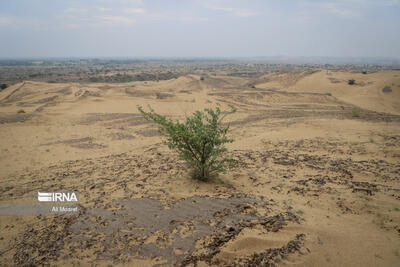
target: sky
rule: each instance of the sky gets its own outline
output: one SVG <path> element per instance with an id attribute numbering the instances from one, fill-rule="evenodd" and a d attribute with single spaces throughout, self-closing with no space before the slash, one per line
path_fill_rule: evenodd
<path id="1" fill-rule="evenodd" d="M 383 57 L 400 58 L 400 0 L 330 0 L 326 1 L 298 0 L 129 0 L 0 0 L 0 58 L 49 57 L 214 57 L 307 56 L 354 57 Z"/>

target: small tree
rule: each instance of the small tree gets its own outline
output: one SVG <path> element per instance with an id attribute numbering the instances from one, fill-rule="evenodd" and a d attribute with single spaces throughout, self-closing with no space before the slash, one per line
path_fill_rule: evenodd
<path id="1" fill-rule="evenodd" d="M 348 79 L 348 84 L 350 85 L 354 85 L 355 84 L 355 80 L 354 79 L 350 79 L 349 81 Z"/>
<path id="2" fill-rule="evenodd" d="M 172 149 L 176 150 L 180 158 L 188 163 L 194 170 L 194 178 L 199 180 L 206 181 L 212 176 L 216 176 L 220 173 L 237 166 L 237 161 L 226 155 L 227 150 L 224 145 L 234 141 L 227 137 L 229 126 L 222 126 L 221 122 L 224 117 L 220 118 L 221 112 L 219 108 L 214 109 L 205 109 L 204 112 L 197 111 L 191 116 L 186 118 L 185 122 L 173 121 L 165 117 L 154 112 L 150 106 L 150 112 L 146 112 L 138 105 L 138 109 L 142 114 L 146 120 L 153 122 L 159 125 L 159 132 L 166 137 L 166 144 Z M 237 110 L 233 109 L 228 114 L 234 113 Z"/>

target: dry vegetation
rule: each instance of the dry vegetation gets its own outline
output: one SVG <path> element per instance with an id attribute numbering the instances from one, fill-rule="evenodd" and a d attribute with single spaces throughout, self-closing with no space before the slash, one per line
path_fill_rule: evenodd
<path id="1" fill-rule="evenodd" d="M 225 64 L 208 69 L 184 71 L 165 68 L 175 77 L 116 83 L 70 82 L 50 83 L 25 79 L 14 84 L 6 79 L 0 81 L 13 84 L 0 92 L 0 203 L 32 203 L 38 191 L 60 191 L 77 190 L 80 194 L 80 213 L 75 215 L 0 215 L 0 265 L 55 265 L 144 266 L 148 265 L 207 266 L 258 266 L 267 264 L 305 266 L 397 266 L 400 260 L 400 72 L 393 70 L 365 74 L 339 70 L 319 69 L 271 73 L 259 72 L 255 75 L 229 75 Z M 237 112 L 228 118 L 235 141 L 227 147 L 244 166 L 206 183 L 190 179 L 190 175 L 184 164 L 162 143 L 155 126 L 144 120 L 135 107 L 151 105 L 156 112 L 174 119 L 181 119 L 197 110 L 219 107 L 224 111 L 236 106 Z M 356 80 L 354 85 L 347 84 L 350 79 Z"/>

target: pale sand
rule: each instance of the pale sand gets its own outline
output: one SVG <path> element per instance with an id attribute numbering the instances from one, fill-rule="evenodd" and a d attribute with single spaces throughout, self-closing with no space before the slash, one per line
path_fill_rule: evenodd
<path id="1" fill-rule="evenodd" d="M 1 216 L 0 227 L 0 257 L 2 265 L 35 264 L 121 266 L 167 265 L 197 262 L 201 266 L 224 265 L 229 266 L 236 262 L 248 263 L 253 254 L 266 252 L 277 265 L 310 266 L 398 266 L 400 259 L 400 71 L 388 71 L 366 74 L 322 70 L 297 73 L 270 74 L 256 80 L 218 76 L 205 77 L 203 82 L 196 74 L 159 82 L 137 82 L 118 84 L 51 84 L 27 81 L 10 87 L 0 92 L 0 152 L 1 203 L 26 203 L 35 198 L 37 191 L 79 190 L 81 197 L 82 214 L 78 216 Z M 247 166 L 223 174 L 220 181 L 203 183 L 191 180 L 183 164 L 162 143 L 155 126 L 144 121 L 137 111 L 136 105 L 150 105 L 159 113 L 174 119 L 181 119 L 197 110 L 218 106 L 223 110 L 229 110 L 232 104 L 238 111 L 225 120 L 231 124 L 231 135 L 236 141 L 227 147 Z M 176 203 L 197 196 L 229 200 L 215 207 L 215 216 L 208 217 L 203 213 L 196 215 L 199 221 L 190 222 L 192 205 L 172 213 L 160 213 L 177 219 L 167 227 L 155 224 L 158 230 L 141 235 L 135 222 L 143 209 L 143 216 L 155 205 L 166 205 L 173 211 Z M 299 240 L 299 249 L 285 248 L 287 258 L 272 256 L 274 249 L 284 247 L 299 234 L 304 234 L 304 240 Z M 242 194 L 261 203 L 248 202 L 249 208 L 238 208 L 229 201 L 239 201 L 231 194 Z M 121 206 L 129 207 L 129 200 L 141 198 L 158 200 L 154 205 L 139 201 L 132 215 Z M 262 225 L 261 220 L 287 212 L 272 225 L 283 223 L 276 230 Z M 255 225 L 239 223 L 233 214 L 254 214 Z M 98 217 L 86 210 L 94 208 L 120 211 L 119 217 L 105 213 Z M 198 209 L 207 208 L 208 202 L 197 201 Z M 201 223 L 212 226 L 215 232 L 200 227 Z M 356 79 L 356 85 L 347 85 L 348 79 Z M 392 92 L 382 92 L 387 85 Z M 193 237 L 203 232 L 197 241 Z M 353 109 L 360 115 L 354 117 Z M 23 108 L 25 113 L 16 113 Z"/>

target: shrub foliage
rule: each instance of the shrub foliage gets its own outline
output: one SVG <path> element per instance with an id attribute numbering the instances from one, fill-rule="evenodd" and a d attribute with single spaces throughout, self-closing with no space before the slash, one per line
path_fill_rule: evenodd
<path id="1" fill-rule="evenodd" d="M 352 117 L 357 118 L 361 117 L 360 116 L 360 110 L 356 108 L 353 108 L 352 111 Z"/>
<path id="2" fill-rule="evenodd" d="M 187 162 L 189 166 L 194 169 L 194 178 L 199 180 L 206 181 L 211 177 L 216 176 L 220 173 L 237 166 L 237 161 L 227 155 L 227 150 L 225 144 L 235 141 L 227 137 L 229 126 L 223 126 L 221 122 L 224 117 L 221 117 L 221 112 L 219 108 L 213 109 L 206 109 L 203 111 L 197 111 L 186 119 L 183 123 L 168 119 L 164 116 L 155 113 L 151 106 L 149 112 L 144 111 L 142 107 L 138 106 L 138 109 L 146 120 L 156 123 L 159 127 L 159 132 L 166 137 L 165 143 L 172 149 L 178 152 L 179 157 Z M 233 109 L 226 114 L 234 113 L 237 110 Z"/>

